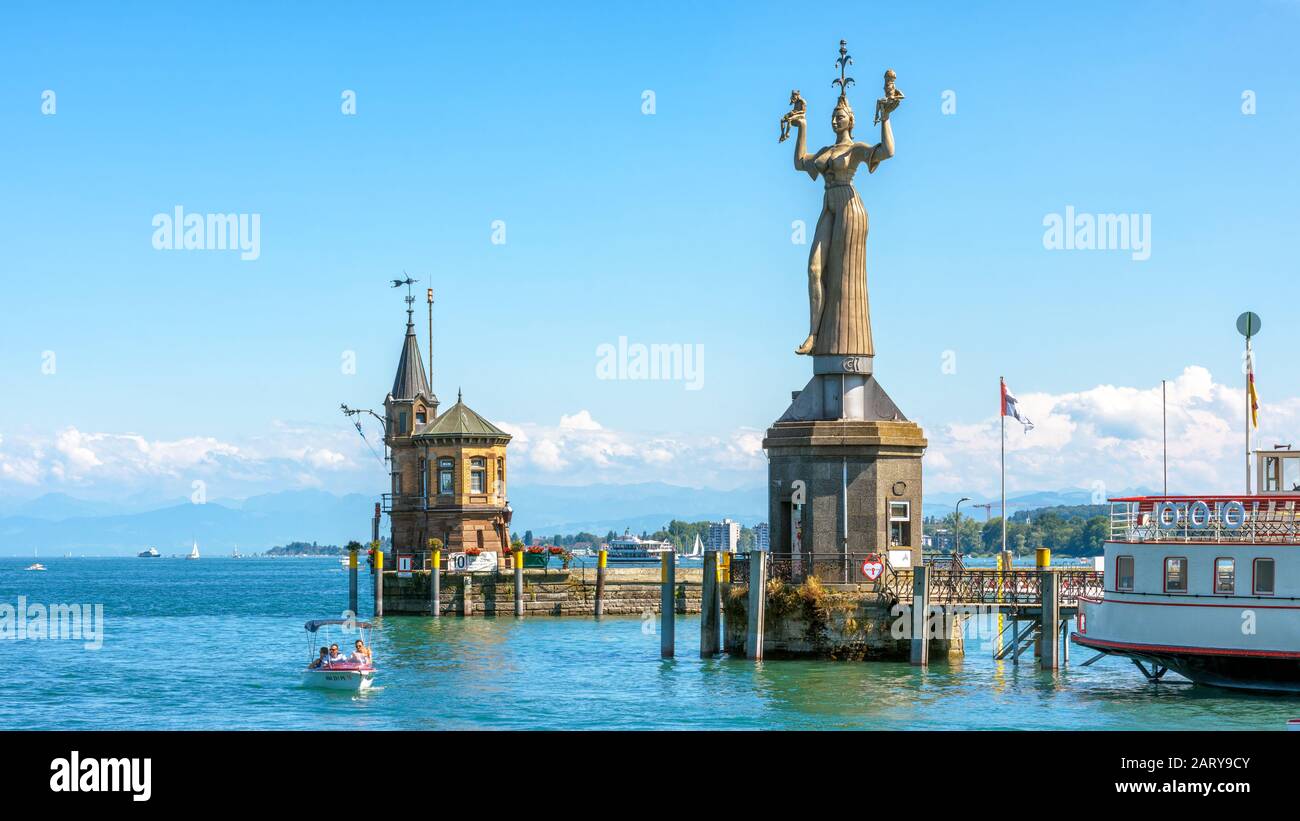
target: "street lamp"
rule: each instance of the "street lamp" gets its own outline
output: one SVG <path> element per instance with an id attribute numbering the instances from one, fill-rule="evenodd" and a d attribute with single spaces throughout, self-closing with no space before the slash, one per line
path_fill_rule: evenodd
<path id="1" fill-rule="evenodd" d="M 954 521 L 954 559 L 960 561 L 959 541 L 960 539 L 960 505 L 964 502 L 972 500 L 968 497 L 964 497 L 956 503 Z"/>

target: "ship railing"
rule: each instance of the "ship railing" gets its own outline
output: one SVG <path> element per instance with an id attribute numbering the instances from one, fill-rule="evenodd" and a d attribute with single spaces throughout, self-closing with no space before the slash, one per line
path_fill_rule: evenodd
<path id="1" fill-rule="evenodd" d="M 1238 543 L 1280 543 L 1300 542 L 1300 498 L 1271 496 L 1150 496 L 1110 499 L 1109 540 L 1121 542 Z"/>

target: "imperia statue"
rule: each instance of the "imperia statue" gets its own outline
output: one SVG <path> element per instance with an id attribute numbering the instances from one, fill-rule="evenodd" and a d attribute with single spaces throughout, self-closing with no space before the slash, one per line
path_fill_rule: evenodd
<path id="1" fill-rule="evenodd" d="M 887 72 L 885 94 L 877 103 L 876 115 L 880 125 L 880 142 L 875 145 L 853 141 L 854 114 L 846 95 L 847 87 L 855 82 L 844 71 L 853 62 L 842 39 L 837 62 L 841 77 L 832 82 L 841 89 L 831 120 L 836 142 L 808 155 L 806 147 L 806 124 L 804 102 L 787 116 L 789 124 L 795 129 L 794 167 L 816 180 L 820 175 L 825 185 L 823 208 L 817 222 L 808 263 L 810 315 L 809 336 L 795 351 L 804 355 L 874 356 L 866 281 L 866 245 L 869 217 L 852 183 L 857 168 L 864 163 L 872 174 L 880 163 L 895 155 L 890 115 L 904 97 L 893 87 L 894 71 Z"/>

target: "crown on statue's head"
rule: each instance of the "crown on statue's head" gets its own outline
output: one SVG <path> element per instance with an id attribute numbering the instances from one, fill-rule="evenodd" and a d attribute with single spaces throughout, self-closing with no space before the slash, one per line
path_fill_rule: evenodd
<path id="1" fill-rule="evenodd" d="M 839 100 L 837 102 L 837 108 L 841 107 L 851 110 L 848 104 L 846 95 L 848 86 L 855 84 L 854 79 L 846 75 L 847 66 L 852 65 L 852 58 L 847 51 L 847 40 L 840 40 L 839 55 L 836 64 L 840 71 L 840 77 L 831 82 L 840 88 Z"/>

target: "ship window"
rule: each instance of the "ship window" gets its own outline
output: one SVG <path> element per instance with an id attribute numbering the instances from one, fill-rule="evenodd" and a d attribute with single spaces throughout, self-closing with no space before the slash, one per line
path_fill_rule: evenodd
<path id="1" fill-rule="evenodd" d="M 905 547 L 911 545 L 910 522 L 910 502 L 889 502 L 889 524 L 890 546 Z"/>
<path id="2" fill-rule="evenodd" d="M 1121 591 L 1132 592 L 1134 588 L 1134 558 L 1131 556 L 1118 556 L 1116 559 L 1116 590 Z"/>
<path id="3" fill-rule="evenodd" d="M 485 492 L 486 478 L 485 462 L 483 458 L 475 458 L 471 460 L 471 492 L 480 494 Z"/>
<path id="4" fill-rule="evenodd" d="M 1275 591 L 1275 561 L 1270 558 L 1261 558 L 1254 561 L 1254 593 L 1260 595 L 1273 595 Z"/>
<path id="5" fill-rule="evenodd" d="M 1275 456 L 1265 457 L 1264 482 L 1264 492 L 1277 492 L 1281 489 L 1280 485 L 1279 468 L 1280 458 Z"/>
<path id="6" fill-rule="evenodd" d="M 1214 593 L 1219 594 L 1233 594 L 1235 590 L 1235 560 L 1230 558 L 1219 558 L 1215 560 L 1214 583 Z"/>
<path id="7" fill-rule="evenodd" d="M 439 494 L 452 494 L 454 491 L 454 460 L 447 458 L 439 459 Z"/>
<path id="8" fill-rule="evenodd" d="M 1180 557 L 1165 558 L 1165 592 L 1182 593 L 1187 593 L 1187 571 L 1188 559 Z"/>
<path id="9" fill-rule="evenodd" d="M 1287 492 L 1300 491 L 1300 459 L 1291 457 L 1282 459 L 1282 489 Z"/>

